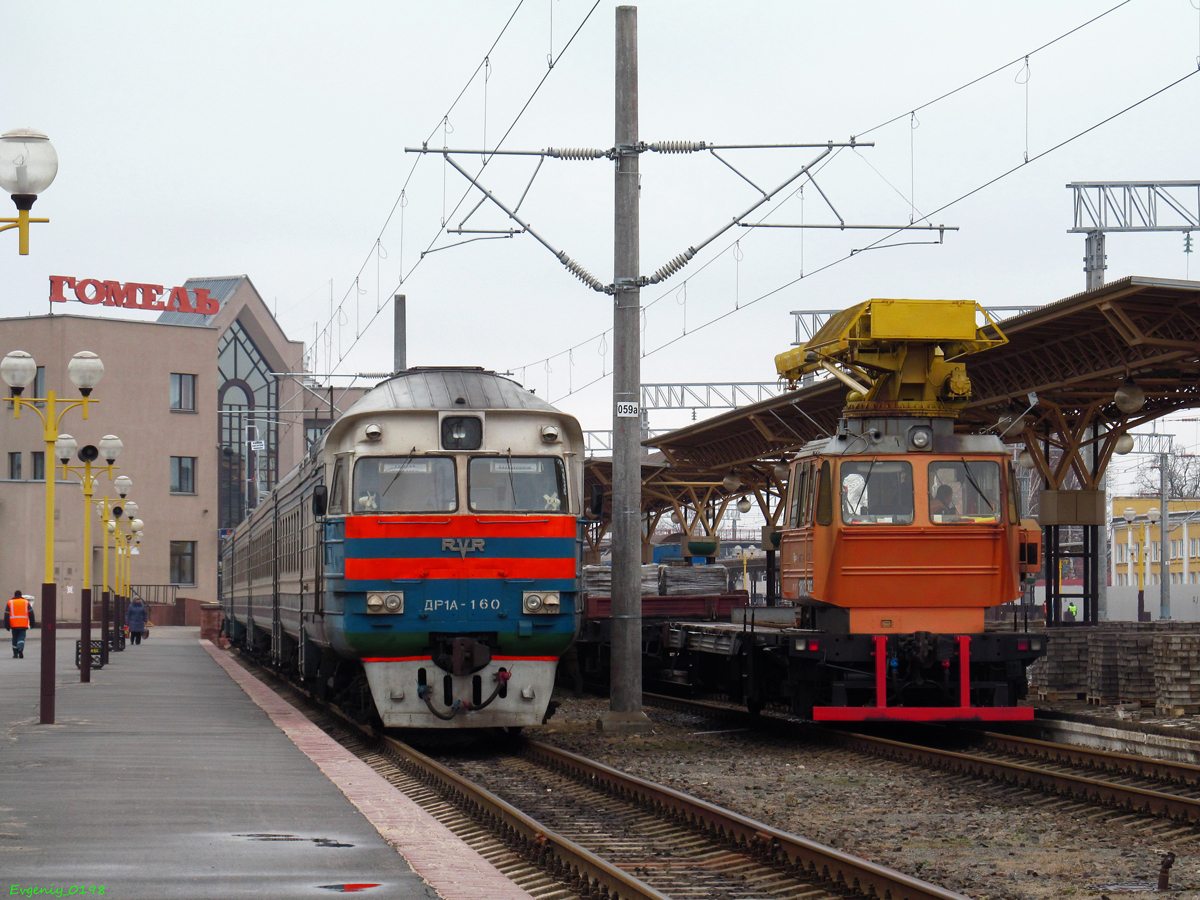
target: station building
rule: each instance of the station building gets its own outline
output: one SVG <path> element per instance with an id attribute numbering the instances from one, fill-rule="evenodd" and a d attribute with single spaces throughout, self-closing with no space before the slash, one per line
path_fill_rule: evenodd
<path id="1" fill-rule="evenodd" d="M 1108 607 L 1110 620 L 1138 620 L 1137 592 L 1144 591 L 1142 610 L 1149 613 L 1152 620 L 1159 619 L 1163 529 L 1166 523 L 1168 563 L 1172 619 L 1186 621 L 1200 621 L 1200 499 L 1170 499 L 1167 504 L 1169 524 L 1162 521 L 1159 497 L 1119 496 L 1111 499 Z"/>
<path id="2" fill-rule="evenodd" d="M 54 390 L 59 408 L 80 396 L 67 377 L 67 364 L 77 351 L 98 353 L 106 369 L 84 421 L 78 406 L 62 414 L 58 432 L 73 435 L 81 447 L 112 433 L 125 443 L 114 474 L 130 476 L 144 530 L 133 560 L 131 581 L 151 600 L 202 601 L 217 600 L 219 540 L 271 491 L 279 477 L 296 465 L 338 412 L 363 393 L 359 390 L 334 396 L 304 374 L 304 344 L 287 338 L 250 280 L 249 276 L 191 279 L 170 292 L 158 286 L 57 278 L 51 281 L 52 314 L 0 319 L 0 357 L 15 349 L 29 352 L 37 361 L 37 380 L 23 395 L 42 399 Z M 25 406 L 16 420 L 7 401 L 0 413 L 0 589 L 37 595 L 44 579 L 45 483 L 49 465 L 39 412 Z M 92 511 L 91 547 L 83 547 L 83 497 L 79 477 L 56 468 L 54 561 L 60 622 L 79 622 L 84 556 L 92 557 L 91 586 L 100 588 L 103 570 L 103 532 L 98 512 Z M 122 319 L 121 307 L 162 310 L 154 321 Z M 103 471 L 96 481 L 94 497 L 118 497 Z M 182 622 L 182 612 L 165 617 Z"/>

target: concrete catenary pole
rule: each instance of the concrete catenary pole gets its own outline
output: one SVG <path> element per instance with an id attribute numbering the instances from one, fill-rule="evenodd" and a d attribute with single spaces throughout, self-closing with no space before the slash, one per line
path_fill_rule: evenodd
<path id="1" fill-rule="evenodd" d="M 642 515 L 641 511 L 640 320 L 640 265 L 637 7 L 618 6 L 616 10 L 615 131 L 616 162 L 614 208 L 614 301 L 613 510 L 610 709 L 598 722 L 603 730 L 632 731 L 649 730 L 650 722 L 642 711 L 641 595 Z"/>
<path id="2" fill-rule="evenodd" d="M 406 347 L 406 295 L 397 293 L 394 297 L 394 364 L 393 373 L 397 374 L 406 370 L 407 366 Z"/>
<path id="3" fill-rule="evenodd" d="M 1164 452 L 1160 457 L 1160 538 L 1161 542 L 1160 555 L 1160 619 L 1168 621 L 1171 617 L 1170 574 L 1170 532 L 1168 496 L 1168 475 L 1167 468 L 1170 461 L 1170 455 Z"/>

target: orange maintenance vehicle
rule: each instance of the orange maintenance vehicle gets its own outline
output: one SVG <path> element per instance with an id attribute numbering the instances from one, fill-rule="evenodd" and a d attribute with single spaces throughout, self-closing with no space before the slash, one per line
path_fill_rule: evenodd
<path id="1" fill-rule="evenodd" d="M 1020 598 L 1024 573 L 1038 571 L 1040 532 L 1035 521 L 1022 518 L 1010 454 L 997 434 L 957 433 L 954 420 L 972 392 L 964 358 L 1007 341 L 994 321 L 974 302 L 874 299 L 834 315 L 808 343 L 775 357 L 779 375 L 794 384 L 807 374 L 824 371 L 851 387 L 837 433 L 806 445 L 789 464 L 787 506 L 781 538 L 783 598 L 806 609 L 805 629 L 789 636 L 783 691 L 795 712 L 819 721 L 911 720 L 1029 720 L 1034 710 L 1016 705 L 1026 694 L 1026 666 L 1046 651 L 1044 636 L 1010 631 L 984 632 L 984 610 Z M 761 663 L 782 665 L 778 645 Z"/>

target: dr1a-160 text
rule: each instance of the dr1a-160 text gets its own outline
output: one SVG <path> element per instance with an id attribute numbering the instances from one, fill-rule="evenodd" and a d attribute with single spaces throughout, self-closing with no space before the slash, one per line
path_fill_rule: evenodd
<path id="1" fill-rule="evenodd" d="M 474 599 L 462 602 L 462 607 L 472 610 L 500 610 L 502 602 L 498 599 Z M 424 612 L 451 611 L 458 611 L 461 605 L 455 600 L 440 600 L 426 599 Z"/>

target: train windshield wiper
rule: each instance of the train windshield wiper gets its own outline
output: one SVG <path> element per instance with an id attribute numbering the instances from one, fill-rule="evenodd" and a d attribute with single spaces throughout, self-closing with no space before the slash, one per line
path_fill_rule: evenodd
<path id="1" fill-rule="evenodd" d="M 864 482 L 856 508 L 853 512 L 856 515 L 861 515 L 864 502 L 867 496 L 867 490 L 872 472 L 878 458 L 877 456 L 872 456 L 870 464 L 864 478 Z"/>
<path id="2" fill-rule="evenodd" d="M 987 504 L 990 511 L 995 512 L 995 507 L 984 493 L 975 480 L 970 471 L 969 464 L 963 456 L 962 460 L 964 467 L 964 471 L 969 482 L 979 495 Z"/>

